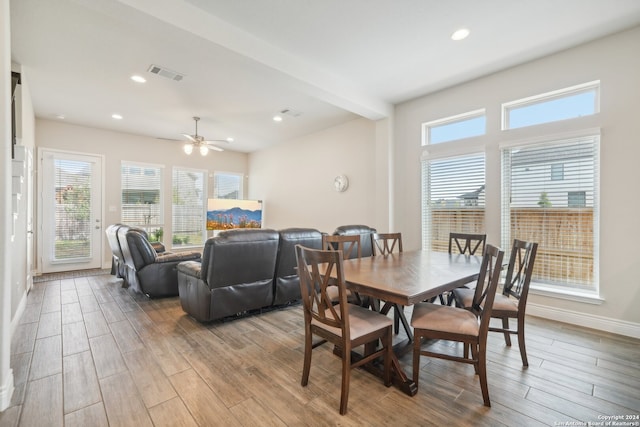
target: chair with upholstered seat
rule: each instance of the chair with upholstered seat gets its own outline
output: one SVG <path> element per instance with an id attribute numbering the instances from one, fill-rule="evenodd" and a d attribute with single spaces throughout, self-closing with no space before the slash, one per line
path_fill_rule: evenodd
<path id="1" fill-rule="evenodd" d="M 336 250 L 343 253 L 343 259 L 360 258 L 362 253 L 361 236 L 356 234 L 352 235 L 330 235 L 324 234 L 322 237 L 322 250 Z"/>
<path id="2" fill-rule="evenodd" d="M 454 244 L 459 254 L 474 255 L 480 249 L 479 255 L 482 255 L 485 247 L 486 238 L 486 234 L 462 233 L 449 233 L 449 240 L 448 253 L 454 253 Z"/>
<path id="3" fill-rule="evenodd" d="M 373 255 L 387 256 L 395 251 L 399 252 L 403 252 L 402 237 L 401 233 L 371 233 L 371 245 L 373 249 Z M 381 313 L 386 314 L 393 306 L 394 310 L 394 330 L 396 334 L 399 332 L 399 323 L 402 322 L 404 328 L 410 338 L 413 336 L 408 322 L 404 314 L 404 306 L 386 301 L 380 311 Z"/>
<path id="4" fill-rule="evenodd" d="M 492 313 L 492 318 L 498 318 L 502 320 L 502 328 L 490 327 L 488 331 L 504 333 L 506 346 L 511 346 L 510 334 L 518 335 L 518 342 L 523 366 L 528 366 L 525 343 L 525 314 L 527 298 L 537 250 L 538 243 L 520 241 L 522 240 L 514 240 L 502 294 L 497 294 L 494 303 Z M 509 318 L 517 319 L 517 329 L 510 329 L 509 324 Z"/>
<path id="5" fill-rule="evenodd" d="M 384 360 L 384 386 L 391 386 L 392 330 L 392 321 L 388 317 L 362 307 L 347 303 L 347 292 L 343 270 L 343 255 L 341 251 L 317 250 L 296 245 L 297 265 L 303 304 L 305 331 L 305 352 L 301 385 L 305 387 L 308 383 L 313 349 L 327 342 L 332 343 L 340 349 L 342 361 L 342 377 L 340 413 L 345 415 L 347 408 L 351 368 L 360 366 L 382 356 Z M 377 342 L 379 339 L 383 348 L 365 355 L 358 361 L 352 361 L 352 350 L 359 346 Z M 332 288 L 337 288 L 338 302 L 336 305 L 327 291 Z M 320 337 L 321 341 L 313 344 L 313 335 Z M 334 273 L 335 279 L 329 276 Z"/>
<path id="6" fill-rule="evenodd" d="M 490 331 L 504 333 L 506 346 L 511 346 L 510 334 L 517 334 L 523 366 L 528 366 L 525 343 L 524 332 L 526 303 L 538 244 L 514 239 L 502 293 L 497 295 L 494 304 L 492 317 L 502 319 L 502 328 L 490 327 Z M 473 289 L 458 288 L 453 291 L 453 296 L 457 307 L 473 310 Z M 517 319 L 517 329 L 511 329 L 508 324 L 510 318 Z"/>
<path id="7" fill-rule="evenodd" d="M 486 356 L 487 338 L 491 314 L 499 279 L 504 252 L 493 245 L 487 245 L 484 254 L 472 304 L 474 311 L 456 307 L 427 303 L 420 303 L 414 306 L 411 324 L 414 330 L 413 369 L 413 380 L 417 386 L 419 382 L 420 360 L 421 355 L 465 363 L 472 364 L 479 377 L 485 407 L 490 406 L 486 370 Z M 453 341 L 462 343 L 464 349 L 462 357 L 449 353 L 441 353 L 421 349 L 422 338 Z M 471 347 L 471 357 L 467 357 L 466 347 Z"/>
<path id="8" fill-rule="evenodd" d="M 480 250 L 478 255 L 482 255 L 484 251 L 486 239 L 486 234 L 468 233 L 450 233 L 449 236 L 448 253 L 451 254 L 457 253 L 463 255 L 468 255 L 473 256 Z M 462 286 L 460 292 L 471 298 L 473 297 L 473 289 L 468 289 L 468 286 Z M 453 293 L 448 293 L 446 304 L 451 306 L 454 301 L 454 297 Z M 441 304 L 445 304 L 444 295 L 440 294 L 440 298 Z"/>

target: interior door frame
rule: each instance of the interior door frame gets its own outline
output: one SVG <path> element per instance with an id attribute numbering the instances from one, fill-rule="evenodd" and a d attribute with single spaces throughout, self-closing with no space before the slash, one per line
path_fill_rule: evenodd
<path id="1" fill-rule="evenodd" d="M 96 253 L 95 255 L 98 259 L 98 268 L 104 268 L 104 252 L 105 236 L 104 229 L 105 207 L 105 156 L 101 154 L 53 149 L 39 146 L 38 150 L 37 173 L 36 218 L 37 225 L 36 242 L 37 259 L 36 272 L 39 275 L 45 273 L 68 270 L 62 266 L 71 265 L 64 263 L 60 264 L 60 268 L 48 269 L 45 272 L 44 263 L 44 240 L 44 215 L 43 211 L 44 201 L 43 199 L 44 187 L 43 181 L 44 177 L 44 156 L 48 153 L 55 155 L 63 155 L 74 156 L 93 157 L 99 160 L 100 168 L 100 172 L 98 176 L 99 183 L 98 184 L 101 194 L 99 200 L 100 206 L 98 210 L 100 218 L 100 232 L 95 234 L 96 244 Z"/>

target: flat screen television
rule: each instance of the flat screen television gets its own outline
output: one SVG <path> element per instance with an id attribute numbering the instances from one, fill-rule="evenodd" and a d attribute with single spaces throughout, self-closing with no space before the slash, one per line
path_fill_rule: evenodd
<path id="1" fill-rule="evenodd" d="M 207 230 L 225 230 L 237 228 L 262 228 L 262 200 L 256 200 L 218 199 L 208 199 L 207 216 L 206 226 Z"/>

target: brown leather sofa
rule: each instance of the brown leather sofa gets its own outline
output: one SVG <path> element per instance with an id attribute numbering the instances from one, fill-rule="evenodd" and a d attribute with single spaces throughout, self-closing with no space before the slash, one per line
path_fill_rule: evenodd
<path id="1" fill-rule="evenodd" d="M 295 244 L 301 244 L 317 248 L 321 247 L 322 235 L 319 231 L 311 229 L 290 228 L 279 232 L 271 229 L 237 229 L 220 232 L 217 236 L 206 240 L 201 261 L 189 261 L 178 264 L 178 282 L 180 299 L 183 310 L 199 321 L 205 322 L 254 310 L 283 304 L 300 299 L 300 292 L 298 278 L 295 269 Z"/>
<path id="2" fill-rule="evenodd" d="M 146 233 L 139 229 L 128 227 L 120 227 L 117 232 L 117 236 L 125 263 L 124 272 L 124 278 L 127 285 L 132 287 L 135 291 L 140 292 L 150 297 L 178 296 L 177 265 L 181 262 L 191 260 L 200 260 L 201 254 L 197 251 L 174 253 L 166 253 L 158 254 L 146 237 Z"/>

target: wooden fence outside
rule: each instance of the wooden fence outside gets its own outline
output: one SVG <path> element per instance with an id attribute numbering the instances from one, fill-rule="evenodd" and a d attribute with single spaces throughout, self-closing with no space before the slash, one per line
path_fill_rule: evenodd
<path id="1" fill-rule="evenodd" d="M 557 282 L 561 277 L 563 282 L 580 287 L 594 282 L 594 262 L 593 251 L 594 243 L 593 212 L 592 208 L 512 208 L 510 238 L 538 242 L 538 249 L 533 278 L 548 283 Z M 448 237 L 450 232 L 485 233 L 484 210 L 471 208 L 437 208 L 432 211 L 432 239 L 431 250 L 447 252 L 448 248 Z"/>

